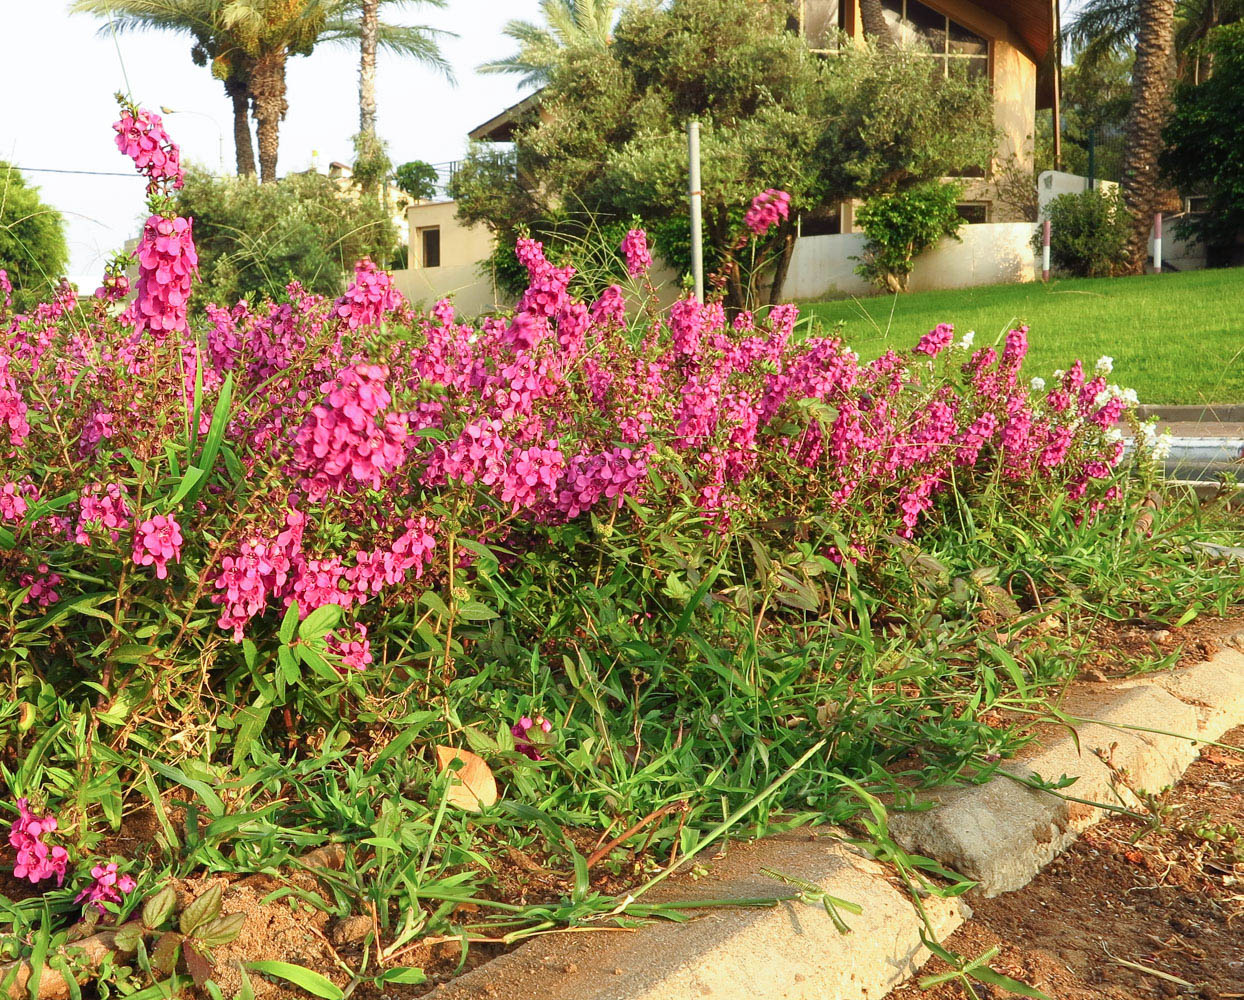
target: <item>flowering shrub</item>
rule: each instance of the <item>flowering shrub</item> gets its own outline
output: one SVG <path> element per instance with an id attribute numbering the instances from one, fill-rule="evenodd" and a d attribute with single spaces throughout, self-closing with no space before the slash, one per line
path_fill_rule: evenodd
<path id="1" fill-rule="evenodd" d="M 88 676 L 103 724 L 122 727 L 136 710 L 161 713 L 179 682 L 272 707 L 301 691 L 300 712 L 339 719 L 381 670 L 421 676 L 434 659 L 449 676 L 465 623 L 493 614 L 471 597 L 474 574 L 505 574 L 517 567 L 582 559 L 585 532 L 623 539 L 646 524 L 683 524 L 717 560 L 744 560 L 736 537 L 773 538 L 802 552 L 798 572 L 818 575 L 883 559 L 890 538 L 910 538 L 938 516 L 941 499 L 999 490 L 1012 503 L 1062 502 L 1087 518 L 1112 501 L 1130 397 L 1076 363 L 1045 392 L 1019 379 L 1028 331 L 1010 330 L 999 353 L 939 325 L 910 350 L 865 363 L 834 336 L 794 337 L 797 308 L 782 304 L 760 317 L 686 299 L 630 322 L 620 287 L 586 303 L 570 294 L 574 268 L 550 264 L 539 241 L 518 241 L 529 284 L 514 317 L 463 321 L 447 301 L 416 315 L 374 263 L 360 260 L 348 292 L 332 301 L 291 285 L 287 303 L 209 305 L 201 318 L 186 314 L 185 285 L 193 276 L 193 225 L 167 213 L 167 185 L 176 183 L 175 148 L 154 133 L 158 122 L 125 143 L 153 184 L 152 215 L 138 251 L 137 296 L 127 307 L 111 293 L 79 301 L 67 292 L 27 313 L 0 318 L 0 578 L 17 615 L 12 641 L 34 664 L 23 682 L 69 689 Z M 56 824 L 23 808 L 12 836 L 23 878 L 65 878 L 66 854 L 40 838 Z M 536 758 L 552 723 L 524 717 L 513 732 L 518 750 Z M 105 865 L 83 898 L 97 905 L 127 891 L 125 878 Z M 792 615 L 816 614 L 836 598 L 832 589 L 783 601 Z M 636 270 L 647 266 L 647 240 L 637 231 L 622 246 Z M 665 571 L 643 598 L 656 608 L 673 591 Z M 781 215 L 787 202 L 768 191 L 757 212 Z M 117 130 L 129 137 L 144 119 L 135 111 Z"/>

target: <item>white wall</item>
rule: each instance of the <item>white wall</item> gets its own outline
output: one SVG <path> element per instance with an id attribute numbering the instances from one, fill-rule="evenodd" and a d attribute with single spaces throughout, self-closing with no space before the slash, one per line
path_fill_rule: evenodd
<path id="1" fill-rule="evenodd" d="M 966 225 L 959 231 L 963 241 L 945 240 L 917 260 L 909 281 L 909 290 L 917 291 L 1035 280 L 1035 263 L 1030 241 L 1034 231 L 1032 222 Z M 858 261 L 850 258 L 862 256 L 865 239 L 862 233 L 804 237 L 797 241 L 783 295 L 787 299 L 819 299 L 835 295 L 865 295 L 876 290 L 855 272 Z"/>
<path id="2" fill-rule="evenodd" d="M 1037 184 L 1039 208 L 1043 214 L 1048 203 L 1058 196 L 1069 193 L 1078 194 L 1089 190 L 1089 178 L 1084 176 L 1061 171 L 1043 171 L 1038 177 Z M 1098 180 L 1095 185 L 1100 190 L 1110 192 L 1118 188 L 1118 184 L 1112 181 Z"/>

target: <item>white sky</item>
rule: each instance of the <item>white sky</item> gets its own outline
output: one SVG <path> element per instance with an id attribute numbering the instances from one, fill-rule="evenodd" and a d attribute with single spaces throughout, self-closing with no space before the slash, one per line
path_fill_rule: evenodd
<path id="1" fill-rule="evenodd" d="M 113 93 L 128 90 L 141 105 L 197 112 L 170 116 L 165 123 L 188 161 L 215 167 L 219 164 L 222 134 L 225 169 L 233 168 L 231 106 L 220 83 L 190 60 L 187 38 L 148 32 L 101 38 L 95 18 L 68 14 L 69 0 L 0 0 L 0 157 L 23 167 L 126 172 L 130 164 L 115 148 L 110 126 L 117 116 Z M 499 32 L 510 18 L 538 19 L 538 0 L 449 0 L 446 10 L 422 10 L 415 5 L 388 15 L 394 20 L 429 24 L 457 33 L 442 46 L 456 73 L 457 86 L 407 60 L 381 55 L 378 76 L 379 131 L 395 164 L 418 158 L 434 163 L 458 158 L 466 149 L 466 132 L 520 98 L 517 77 L 476 74 L 477 64 L 510 54 L 515 46 Z M 357 49 L 343 45 L 320 48 L 310 57 L 291 60 L 288 73 L 289 113 L 281 129 L 279 171 L 307 169 L 315 153 L 321 171 L 333 160 L 352 161 L 351 136 L 358 131 Z M 135 173 L 124 177 L 31 173 L 26 178 L 40 187 L 45 200 L 65 214 L 71 255 L 70 276 L 85 292 L 94 289 L 107 258 L 136 232 L 143 213 L 143 183 Z"/>

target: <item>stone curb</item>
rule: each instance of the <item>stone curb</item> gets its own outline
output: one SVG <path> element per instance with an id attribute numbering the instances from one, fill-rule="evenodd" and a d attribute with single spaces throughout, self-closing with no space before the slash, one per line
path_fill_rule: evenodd
<path id="1" fill-rule="evenodd" d="M 1053 780 L 1067 775 L 1078 779 L 1061 794 L 1108 805 L 1134 806 L 1137 792 L 1156 792 L 1176 781 L 1198 753 L 1197 742 L 1214 740 L 1244 721 L 1244 657 L 1236 648 L 1223 648 L 1210 659 L 1182 669 L 1115 684 L 1099 684 L 1072 708 L 1071 714 L 1092 721 L 1078 728 L 1076 735 L 1056 735 L 1004 769 L 1015 775 Z M 1022 888 L 1085 829 L 1103 818 L 1105 810 L 1031 788 L 1002 776 L 982 785 L 923 793 L 917 800 L 932 806 L 926 811 L 891 814 L 890 833 L 908 851 L 927 855 L 980 884 L 978 890 L 988 897 Z M 1223 638 L 1229 646 L 1241 642 L 1239 634 Z M 1181 735 L 1169 736 L 1124 727 L 1136 727 Z"/>
<path id="2" fill-rule="evenodd" d="M 1244 422 L 1244 405 L 1236 404 L 1204 404 L 1182 405 L 1142 404 L 1137 407 L 1137 415 L 1142 421 L 1155 417 L 1167 422 L 1227 422 Z"/>
<path id="3" fill-rule="evenodd" d="M 841 936 L 821 907 L 795 902 L 764 908 L 703 909 L 688 923 L 656 922 L 633 931 L 557 934 L 535 939 L 432 991 L 426 1000 L 498 1000 L 539 995 L 565 1000 L 757 1000 L 878 1000 L 915 973 L 929 957 L 920 937 L 922 926 L 907 895 L 883 867 L 841 839 L 838 830 L 799 830 L 734 847 L 699 882 L 663 886 L 643 902 L 771 897 L 788 893 L 788 887 L 761 874 L 765 868 L 810 882 L 831 895 L 861 905 L 862 915 L 843 914 L 852 932 Z M 1092 685 L 1067 711 L 1086 721 L 1073 737 L 1060 727 L 1008 769 L 1018 775 L 1078 779 L 1062 793 L 1095 802 L 1131 805 L 1134 791 L 1156 791 L 1173 783 L 1197 755 L 1196 743 L 1215 739 L 1244 721 L 1244 632 L 1224 639 L 1230 647 L 1191 667 L 1114 684 Z M 1106 811 L 997 777 L 983 785 L 923 793 L 917 798 L 932 805 L 927 811 L 889 814 L 890 832 L 908 851 L 928 856 L 980 882 L 986 896 L 1020 888 Z M 925 900 L 937 937 L 942 940 L 971 916 L 963 900 Z M 1180 736 L 1138 732 L 1124 726 L 1163 730 Z"/>
<path id="4" fill-rule="evenodd" d="M 791 894 L 791 888 L 760 873 L 763 867 L 813 883 L 832 896 L 861 905 L 863 914 L 840 913 L 851 929 L 847 936 L 839 933 L 822 907 L 791 901 L 776 907 L 705 909 L 688 923 L 658 922 L 630 931 L 551 935 L 532 941 L 433 991 L 426 1000 L 504 1000 L 535 995 L 570 1000 L 680 1000 L 707 996 L 716 1000 L 875 1000 L 914 974 L 929 957 L 920 937 L 922 925 L 907 895 L 887 877 L 883 867 L 824 828 L 814 831 L 804 829 L 733 847 L 705 879 L 648 896 L 643 901 L 763 898 Z M 954 931 L 971 912 L 963 901 L 928 899 L 925 906 L 939 940 Z"/>

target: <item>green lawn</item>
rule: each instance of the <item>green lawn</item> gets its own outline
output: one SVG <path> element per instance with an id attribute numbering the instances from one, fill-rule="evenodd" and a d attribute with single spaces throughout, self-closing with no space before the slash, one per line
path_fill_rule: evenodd
<path id="1" fill-rule="evenodd" d="M 828 301 L 803 306 L 827 325 L 843 321 L 843 338 L 866 359 L 890 349 L 909 349 L 921 335 L 939 322 L 954 323 L 957 333 L 975 329 L 977 346 L 997 342 L 1013 325 L 1028 323 L 1031 347 L 1024 373 L 1046 377 L 1079 357 L 1089 366 L 1104 354 L 1115 358 L 1114 381 L 1137 390 L 1143 403 L 1244 403 L 1244 268 L 1111 279 L 1074 279 L 911 294 Z"/>

